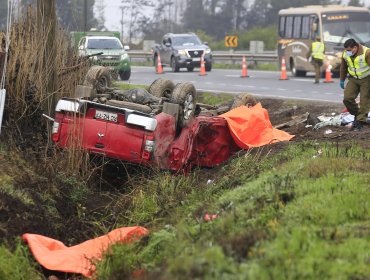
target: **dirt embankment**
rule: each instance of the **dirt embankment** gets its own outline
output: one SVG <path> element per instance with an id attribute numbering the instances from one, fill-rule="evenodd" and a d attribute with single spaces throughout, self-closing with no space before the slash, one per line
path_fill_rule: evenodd
<path id="1" fill-rule="evenodd" d="M 47 235 L 61 240 L 68 244 L 74 244 L 89 238 L 97 233 L 93 221 L 105 219 L 103 224 L 108 228 L 112 227 L 115 223 L 114 216 L 107 215 L 108 209 L 114 200 L 118 191 L 123 189 L 106 189 L 102 191 L 101 184 L 88 190 L 72 179 L 59 174 L 57 178 L 52 178 L 40 168 L 40 164 L 35 167 L 35 162 L 28 162 L 21 152 L 4 150 L 0 155 L 0 183 L 3 187 L 0 199 L 0 240 L 8 240 L 27 232 L 32 232 Z M 314 131 L 312 126 L 308 126 L 307 120 L 297 124 L 284 126 L 282 129 L 294 135 L 293 142 L 301 141 L 336 142 L 348 145 L 357 144 L 365 148 L 370 148 L 370 126 L 366 126 L 360 131 L 351 131 L 349 127 L 341 126 L 328 126 Z M 312 116 L 340 114 L 344 107 L 340 104 L 330 104 L 319 102 L 299 102 L 276 99 L 258 99 L 268 111 L 271 121 L 274 126 L 286 123 L 308 113 Z M 270 150 L 275 153 L 284 148 L 285 145 L 271 145 Z M 207 172 L 217 173 L 217 167 Z M 6 142 L 1 145 L 6 147 Z"/>

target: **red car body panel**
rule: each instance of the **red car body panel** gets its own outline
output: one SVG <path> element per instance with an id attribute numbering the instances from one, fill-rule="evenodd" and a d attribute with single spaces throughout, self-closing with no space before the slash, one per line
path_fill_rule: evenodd
<path id="1" fill-rule="evenodd" d="M 102 155 L 107 157 L 135 163 L 156 166 L 162 169 L 172 170 L 177 172 L 182 171 L 186 172 L 195 166 L 212 167 L 223 162 L 240 149 L 235 143 L 230 134 L 227 122 L 224 118 L 200 116 L 195 117 L 177 136 L 175 118 L 165 113 L 161 113 L 153 117 L 147 115 L 146 118 L 155 118 L 157 122 L 156 128 L 152 131 L 147 130 L 142 127 L 126 123 L 125 112 L 122 108 L 107 107 L 102 109 L 117 114 L 117 121 L 109 121 L 95 118 L 96 107 L 88 105 L 85 113 L 57 112 L 55 118 L 55 123 L 59 124 L 57 131 L 53 131 L 53 139 L 57 146 L 65 148 L 72 147 L 77 147 L 92 153 Z M 154 141 L 154 148 L 148 150 L 146 146 L 148 141 Z"/>

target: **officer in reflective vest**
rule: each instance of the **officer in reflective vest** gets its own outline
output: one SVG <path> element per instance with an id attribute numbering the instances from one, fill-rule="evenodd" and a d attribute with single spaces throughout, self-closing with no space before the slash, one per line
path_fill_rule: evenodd
<path id="1" fill-rule="evenodd" d="M 317 36 L 315 42 L 313 42 L 310 51 L 307 56 L 307 57 L 311 56 L 312 57 L 312 61 L 310 62 L 314 65 L 315 73 L 315 84 L 318 84 L 320 79 L 320 69 L 323 64 L 324 55 L 325 51 L 325 46 L 323 42 L 321 42 L 321 40 L 320 36 Z"/>
<path id="2" fill-rule="evenodd" d="M 340 85 L 343 90 L 344 88 L 344 96 L 343 103 L 351 114 L 355 116 L 355 120 L 351 129 L 360 130 L 367 121 L 367 116 L 370 110 L 370 49 L 357 43 L 354 39 L 348 39 L 344 44 L 345 50 L 342 55 L 342 60 L 340 70 Z M 360 93 L 360 106 L 357 105 L 356 99 Z M 348 82 L 346 86 L 344 86 L 344 82 L 347 76 L 348 74 Z"/>

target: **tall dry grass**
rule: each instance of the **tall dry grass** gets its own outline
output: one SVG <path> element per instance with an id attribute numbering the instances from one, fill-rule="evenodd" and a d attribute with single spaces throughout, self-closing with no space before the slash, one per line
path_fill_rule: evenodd
<path id="1" fill-rule="evenodd" d="M 34 7 L 28 7 L 17 21 L 12 23 L 6 78 L 6 86 L 7 94 L 4 120 L 3 137 L 16 148 L 28 155 L 40 159 L 51 168 L 59 168 L 77 170 L 86 163 L 86 158 L 80 150 L 76 148 L 67 153 L 60 166 L 50 166 L 54 152 L 50 136 L 51 122 L 42 117 L 42 113 L 53 116 L 56 101 L 61 97 L 74 97 L 76 85 L 82 82 L 89 66 L 88 61 L 79 59 L 76 55 L 75 51 L 71 48 L 69 34 L 58 26 L 53 31 L 52 26 L 41 24 L 39 29 L 37 22 L 37 14 Z M 48 49 L 48 35 L 55 33 L 55 50 Z M 48 90 L 48 85 L 51 78 L 54 82 L 54 91 Z"/>

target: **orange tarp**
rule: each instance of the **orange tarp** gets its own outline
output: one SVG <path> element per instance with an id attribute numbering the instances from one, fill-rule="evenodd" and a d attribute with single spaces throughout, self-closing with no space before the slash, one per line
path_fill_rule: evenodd
<path id="1" fill-rule="evenodd" d="M 220 116 L 226 119 L 232 136 L 237 145 L 242 148 L 246 149 L 254 147 L 258 147 L 269 144 L 281 141 L 288 141 L 295 136 L 291 135 L 283 131 L 273 128 L 269 118 L 267 110 L 263 108 L 261 104 L 259 103 L 252 107 L 240 106 Z"/>
<path id="2" fill-rule="evenodd" d="M 115 229 L 107 234 L 94 239 L 88 240 L 75 246 L 67 247 L 60 241 L 40 235 L 27 233 L 22 235 L 23 240 L 27 242 L 29 247 L 37 262 L 47 269 L 72 273 L 79 273 L 87 277 L 92 277 L 95 270 L 95 262 L 102 259 L 102 254 L 107 251 L 108 247 L 113 244 L 118 242 L 127 243 L 137 240 L 142 236 L 148 234 L 148 230 L 142 227 L 136 226 L 134 227 L 126 227 Z"/>

